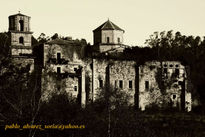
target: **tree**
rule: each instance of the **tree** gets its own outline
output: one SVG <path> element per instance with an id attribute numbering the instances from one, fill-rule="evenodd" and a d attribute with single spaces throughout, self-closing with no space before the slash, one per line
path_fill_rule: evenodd
<path id="1" fill-rule="evenodd" d="M 58 33 L 56 33 L 50 38 L 53 40 L 58 39 L 59 38 Z"/>
<path id="2" fill-rule="evenodd" d="M 46 37 L 47 36 L 43 33 L 41 33 L 39 37 L 37 39 L 39 43 L 43 43 L 47 42 L 50 38 L 48 36 Z"/>
<path id="3" fill-rule="evenodd" d="M 0 56 L 2 58 L 7 57 L 9 55 L 10 43 L 10 37 L 8 33 L 6 32 L 2 32 L 4 33 L 0 33 L 0 49 L 1 47 Z"/>

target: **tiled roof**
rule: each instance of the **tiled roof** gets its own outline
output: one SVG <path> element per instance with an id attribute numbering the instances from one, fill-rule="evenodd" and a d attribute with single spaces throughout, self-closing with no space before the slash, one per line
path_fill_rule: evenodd
<path id="1" fill-rule="evenodd" d="M 100 26 L 94 30 L 93 29 L 93 33 L 94 31 L 105 30 L 119 30 L 124 32 L 125 31 L 113 23 L 109 20 L 107 21 Z"/>
<path id="2" fill-rule="evenodd" d="M 18 14 L 11 15 L 8 17 L 17 16 L 23 16 L 30 17 L 28 16 L 20 13 L 16 13 Z"/>

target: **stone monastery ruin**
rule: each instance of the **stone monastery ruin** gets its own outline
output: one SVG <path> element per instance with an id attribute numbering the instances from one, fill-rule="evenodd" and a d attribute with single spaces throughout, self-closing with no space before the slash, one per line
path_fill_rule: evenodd
<path id="1" fill-rule="evenodd" d="M 9 17 L 9 32 L 11 39 L 10 53 L 13 59 L 16 63 L 20 62 L 24 62 L 24 64 L 30 64 L 30 71 L 32 72 L 38 69 L 37 73 L 41 73 L 40 83 L 41 85 L 41 96 L 47 102 L 52 95 L 52 93 L 65 93 L 74 98 L 80 103 L 82 107 L 86 107 L 87 103 L 95 101 L 98 93 L 102 91 L 106 87 L 114 88 L 125 92 L 131 96 L 129 103 L 134 106 L 143 111 L 154 105 L 162 108 L 165 107 L 169 107 L 180 110 L 191 111 L 192 107 L 192 95 L 190 89 L 191 83 L 189 79 L 189 67 L 182 64 L 178 61 L 164 61 L 154 60 L 146 62 L 143 64 L 139 64 L 134 60 L 121 60 L 109 58 L 109 55 L 121 53 L 127 46 L 123 44 L 124 39 L 122 35 L 126 32 L 109 20 L 104 23 L 94 30 L 93 31 L 94 37 L 93 35 L 94 44 L 91 46 L 93 50 L 89 57 L 83 58 L 86 44 L 82 46 L 77 45 L 71 40 L 54 39 L 40 45 L 43 54 L 41 60 L 43 64 L 39 65 L 33 53 L 31 41 L 32 33 L 30 27 L 30 17 L 19 13 Z M 104 55 L 104 58 L 99 57 L 98 55 Z"/>

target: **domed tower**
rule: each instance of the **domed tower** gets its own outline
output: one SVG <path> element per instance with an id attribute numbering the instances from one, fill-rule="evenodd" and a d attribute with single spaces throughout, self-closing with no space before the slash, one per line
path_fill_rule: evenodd
<path id="1" fill-rule="evenodd" d="M 111 51 L 116 49 L 120 49 L 122 47 L 123 43 L 123 35 L 125 31 L 113 23 L 109 20 L 108 20 L 100 26 L 94 30 L 93 29 L 94 39 L 94 46 L 98 48 L 99 52 L 104 52 Z"/>
<path id="2" fill-rule="evenodd" d="M 11 38 L 11 56 L 16 57 L 28 56 L 32 55 L 32 49 L 31 44 L 32 32 L 30 30 L 30 17 L 22 14 L 20 12 L 17 14 L 9 16 L 9 30 Z"/>

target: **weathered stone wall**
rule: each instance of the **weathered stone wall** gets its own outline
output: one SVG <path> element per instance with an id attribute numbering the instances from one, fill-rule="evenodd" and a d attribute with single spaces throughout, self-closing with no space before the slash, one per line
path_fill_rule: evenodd
<path id="1" fill-rule="evenodd" d="M 92 100 L 92 96 L 93 98 L 92 93 L 93 83 L 91 82 L 93 82 L 92 78 L 93 74 L 92 76 L 93 68 L 93 63 L 91 58 L 90 58 L 86 60 L 85 61 L 83 69 L 84 75 L 85 75 L 84 80 L 85 87 L 86 99 L 86 103 L 90 103 Z"/>
<path id="2" fill-rule="evenodd" d="M 93 87 L 92 100 L 95 100 L 100 91 L 104 88 L 103 87 L 105 87 L 106 77 L 106 68 L 109 62 L 107 60 L 101 59 L 93 59 L 93 70 L 92 74 L 93 84 L 92 82 Z M 101 88 L 100 85 L 100 80 L 102 80 L 102 86 Z"/>
<path id="3" fill-rule="evenodd" d="M 135 89 L 136 71 L 135 61 L 119 61 L 113 60 L 97 59 L 93 59 L 93 99 L 94 101 L 97 97 L 97 96 L 103 89 L 106 90 L 106 86 L 109 86 L 109 89 L 115 89 L 121 90 L 130 95 L 130 101 L 129 99 L 130 104 L 134 105 L 135 100 L 134 102 L 135 96 L 134 98 L 135 93 Z"/>
<path id="4" fill-rule="evenodd" d="M 51 98 L 54 93 L 56 94 L 67 93 L 69 97 L 71 97 L 73 99 L 77 99 L 77 98 L 79 94 L 79 79 L 78 77 L 74 77 L 58 78 L 58 75 L 54 73 L 52 74 L 46 74 L 46 72 L 43 73 L 42 82 L 42 100 L 47 101 Z"/>
<path id="5" fill-rule="evenodd" d="M 11 32 L 11 46 L 27 46 L 31 47 L 31 39 L 32 35 L 28 33 L 15 33 Z M 22 37 L 24 38 L 24 40 L 23 44 L 19 42 L 19 38 Z"/>
<path id="6" fill-rule="evenodd" d="M 25 54 L 29 54 L 32 55 L 32 49 L 30 48 L 26 49 L 22 47 L 18 47 L 20 48 L 12 48 L 11 51 L 11 55 L 13 56 L 17 56 Z"/>
<path id="7" fill-rule="evenodd" d="M 135 80 L 136 72 L 136 65 L 135 61 L 112 61 L 109 68 L 109 75 L 110 85 L 113 87 L 123 91 L 130 95 L 130 101 L 129 99 L 130 104 L 134 105 L 135 101 L 134 98 L 135 100 L 135 84 L 136 78 Z M 122 81 L 122 87 L 120 87 L 120 81 Z"/>
<path id="8" fill-rule="evenodd" d="M 188 111 L 192 110 L 191 109 L 191 94 L 188 92 L 187 87 L 187 76 L 186 69 L 180 62 L 174 61 L 167 61 L 161 62 L 154 61 L 150 62 L 147 62 L 139 67 L 139 107 L 141 110 L 145 110 L 145 108 L 155 106 L 155 105 L 161 108 L 166 108 L 170 107 L 172 108 L 176 108 L 180 110 L 182 109 L 186 109 Z M 185 103 L 183 106 L 183 102 Z M 185 108 L 180 108 L 183 107 Z"/>
<path id="9" fill-rule="evenodd" d="M 30 32 L 30 17 L 19 14 L 8 17 L 10 18 L 9 19 L 9 29 L 11 40 L 11 55 L 16 56 L 21 56 L 23 54 L 31 55 L 32 54 L 31 41 L 32 36 L 32 32 Z"/>
<path id="10" fill-rule="evenodd" d="M 44 66 L 42 82 L 42 89 L 44 100 L 49 100 L 50 96 L 51 97 L 52 93 L 59 93 L 59 94 L 64 92 L 68 94 L 71 97 L 78 99 L 78 101 L 80 100 L 82 105 L 84 105 L 86 100 L 85 101 L 86 96 L 85 91 L 85 70 L 83 69 L 84 65 L 84 63 L 78 56 L 75 52 L 72 52 L 72 56 L 65 51 L 69 50 L 66 48 L 72 48 L 70 47 L 66 47 L 66 45 L 54 44 L 50 44 L 48 43 L 44 45 Z M 58 57 L 57 53 L 61 55 Z"/>

